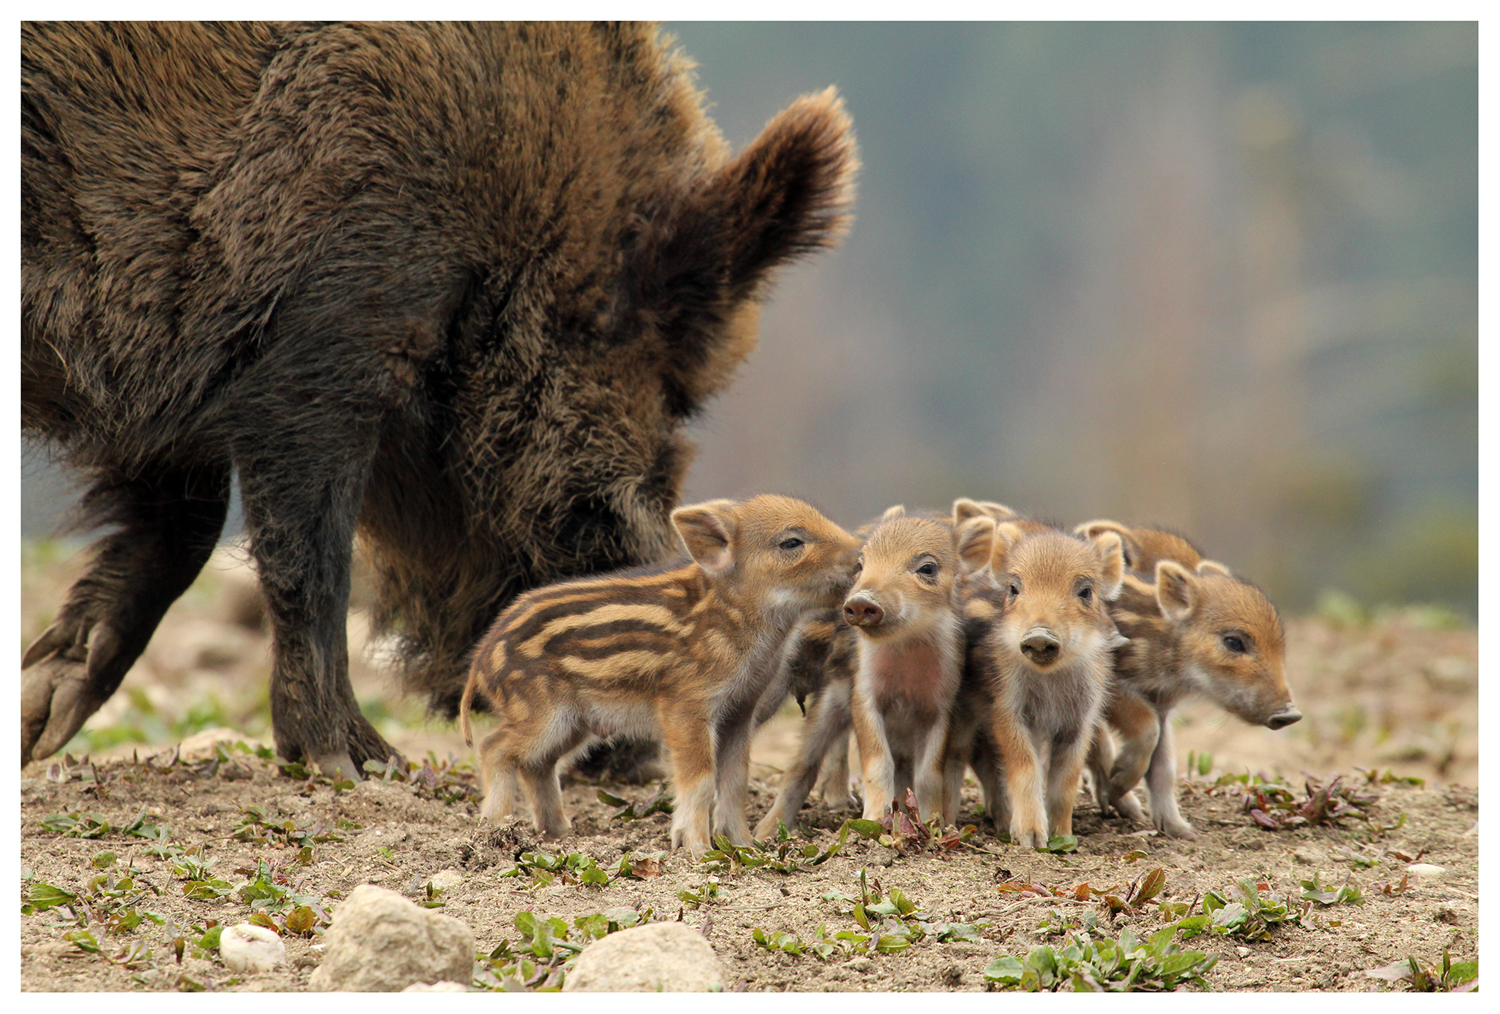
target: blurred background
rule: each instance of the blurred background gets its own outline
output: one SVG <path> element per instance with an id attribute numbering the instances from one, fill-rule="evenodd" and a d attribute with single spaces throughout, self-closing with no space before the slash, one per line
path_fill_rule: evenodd
<path id="1" fill-rule="evenodd" d="M 1477 614 L 1477 27 L 1473 24 L 676 24 L 666 27 L 693 58 L 714 119 L 737 149 L 797 95 L 836 84 L 852 112 L 863 159 L 854 227 L 841 248 L 786 270 L 770 295 L 757 352 L 693 431 L 702 447 L 684 494 L 688 501 L 769 489 L 801 495 L 850 526 L 894 503 L 942 508 L 962 494 L 1070 523 L 1100 517 L 1173 526 L 1259 585 L 1293 617 L 1288 674 L 1308 719 L 1282 734 L 1244 728 L 1206 709 L 1181 713 L 1180 750 L 1217 748 L 1241 764 L 1387 763 L 1423 777 L 1477 779 L 1477 645 L 1470 625 Z M 169 738 L 219 723 L 263 730 L 268 648 L 241 551 L 226 550 L 167 620 L 125 688 L 72 747 L 79 750 Z M 80 565 L 76 545 L 41 542 L 71 499 L 66 483 L 33 448 L 23 467 L 23 644 L 45 628 Z M 365 711 L 403 748 L 419 750 L 420 702 L 389 696 L 377 652 L 366 651 L 359 589 L 350 621 L 352 669 Z M 446 725 L 433 744 L 463 745 Z"/>
<path id="2" fill-rule="evenodd" d="M 1071 523 L 1102 516 L 1174 526 L 1258 583 L 1290 611 L 1308 610 L 1331 588 L 1362 603 L 1439 602 L 1474 617 L 1477 592 L 1477 30 L 1473 24 L 672 24 L 728 140 L 740 147 L 795 95 L 837 84 L 853 116 L 863 159 L 854 227 L 842 248 L 785 272 L 763 319 L 761 348 L 703 423 L 688 499 L 766 488 L 800 493 L 849 524 L 897 503 L 941 507 L 963 494 Z"/>

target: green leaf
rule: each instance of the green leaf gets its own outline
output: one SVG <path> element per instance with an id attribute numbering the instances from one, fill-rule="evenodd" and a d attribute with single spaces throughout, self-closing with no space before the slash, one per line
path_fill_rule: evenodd
<path id="1" fill-rule="evenodd" d="M 1001 955 L 992 961 L 983 971 L 983 978 L 989 981 L 1005 983 L 1019 983 L 1022 977 L 1023 967 L 1020 961 L 1009 955 Z"/>
<path id="2" fill-rule="evenodd" d="M 75 930 L 64 934 L 64 939 L 74 943 L 78 947 L 86 952 L 96 954 L 100 953 L 100 948 L 92 933 L 85 930 Z"/>
<path id="3" fill-rule="evenodd" d="M 46 883 L 37 883 L 32 885 L 28 898 L 28 903 L 36 911 L 45 911 L 58 906 L 69 905 L 76 900 L 76 895 L 65 890 Z"/>
<path id="4" fill-rule="evenodd" d="M 1145 877 L 1132 903 L 1137 908 L 1141 907 L 1161 893 L 1165 886 L 1165 871 L 1160 867 L 1149 872 Z"/>
<path id="5" fill-rule="evenodd" d="M 846 821 L 845 825 L 867 839 L 877 839 L 883 834 L 885 829 L 877 822 L 861 818 L 851 818 Z"/>
<path id="6" fill-rule="evenodd" d="M 1477 961 L 1466 961 L 1452 964 L 1448 972 L 1449 981 L 1454 985 L 1461 985 L 1471 981 L 1479 975 L 1479 965 Z"/>
<path id="7" fill-rule="evenodd" d="M 1057 835 L 1050 838 L 1046 846 L 1046 851 L 1058 854 L 1064 854 L 1076 851 L 1078 846 L 1078 837 L 1071 835 Z"/>
<path id="8" fill-rule="evenodd" d="M 885 954 L 895 953 L 905 949 L 911 945 L 911 940 L 903 936 L 887 935 L 879 938 L 875 945 L 877 952 Z"/>

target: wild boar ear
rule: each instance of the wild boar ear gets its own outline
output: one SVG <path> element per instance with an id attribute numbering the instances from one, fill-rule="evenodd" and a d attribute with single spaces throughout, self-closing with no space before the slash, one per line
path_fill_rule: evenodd
<path id="1" fill-rule="evenodd" d="M 803 97 L 772 119 L 760 136 L 729 162 L 688 184 L 688 191 L 666 197 L 663 206 L 643 212 L 628 242 L 628 280 L 637 321 L 663 341 L 666 404 L 674 415 L 688 418 L 725 385 L 755 346 L 759 292 L 774 268 L 812 251 L 834 245 L 849 225 L 854 175 L 858 167 L 851 122 L 833 88 Z"/>
<path id="2" fill-rule="evenodd" d="M 733 511 L 735 504 L 729 500 L 716 500 L 694 505 L 681 507 L 672 512 L 671 520 L 691 558 L 710 574 L 722 573 L 734 564 L 733 536 L 735 531 L 736 521 Z"/>
<path id="3" fill-rule="evenodd" d="M 1116 533 L 1121 540 L 1125 558 L 1125 567 L 1133 569 L 1140 558 L 1139 550 L 1134 541 L 1129 527 L 1121 523 L 1106 519 L 1097 519 L 1080 524 L 1074 528 L 1074 534 L 1096 542 L 1098 537 L 1108 532 Z"/>
<path id="4" fill-rule="evenodd" d="M 881 524 L 895 519 L 907 517 L 907 513 L 904 505 L 898 504 L 886 509 L 881 516 L 880 520 Z"/>
<path id="5" fill-rule="evenodd" d="M 1216 561 L 1205 559 L 1199 562 L 1196 569 L 1199 575 L 1203 575 L 1214 574 L 1232 578 L 1233 574 L 1228 567 Z"/>
<path id="6" fill-rule="evenodd" d="M 1156 592 L 1158 601 L 1164 615 L 1175 622 L 1183 622 L 1191 615 L 1197 603 L 1197 598 L 1194 577 L 1186 568 L 1172 560 L 1160 560 L 1156 569 Z"/>
<path id="7" fill-rule="evenodd" d="M 712 209 L 718 213 L 727 243 L 727 265 L 731 299 L 752 295 L 772 269 L 814 250 L 834 245 L 848 227 L 854 177 L 858 164 L 851 122 L 835 89 L 831 87 L 820 93 L 803 96 L 779 113 L 743 152 L 715 174 L 708 196 Z"/>
<path id="8" fill-rule="evenodd" d="M 989 564 L 995 536 L 995 520 L 985 515 L 972 516 L 958 526 L 955 532 L 955 547 L 963 573 L 972 573 L 981 570 Z"/>
<path id="9" fill-rule="evenodd" d="M 1126 568 L 1123 540 L 1118 533 L 1105 531 L 1092 541 L 1100 555 L 1102 567 L 1102 584 L 1101 593 L 1104 601 L 1113 601 L 1119 596 Z"/>

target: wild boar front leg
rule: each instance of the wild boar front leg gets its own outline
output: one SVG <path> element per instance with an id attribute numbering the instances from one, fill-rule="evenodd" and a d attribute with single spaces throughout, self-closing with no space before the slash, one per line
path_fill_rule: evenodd
<path id="1" fill-rule="evenodd" d="M 1101 721 L 1096 727 L 1095 737 L 1088 754 L 1087 764 L 1092 777 L 1095 799 L 1102 817 L 1108 818 L 1116 813 L 1135 823 L 1143 823 L 1146 817 L 1132 791 L 1126 791 L 1117 797 L 1113 793 L 1110 773 L 1116 760 L 1116 748 L 1108 724 Z"/>
<path id="2" fill-rule="evenodd" d="M 674 813 L 671 828 L 671 848 L 686 847 L 695 860 L 708 851 L 710 844 L 710 827 L 716 786 L 713 733 L 706 709 L 689 703 L 673 702 L 661 710 L 660 721 L 663 739 L 671 755 L 674 789 Z"/>
<path id="3" fill-rule="evenodd" d="M 945 713 L 939 713 L 926 727 L 917 743 L 914 758 L 913 787 L 916 797 L 919 817 L 925 822 L 935 815 L 941 815 L 946 823 L 953 823 L 945 810 L 945 756 L 949 723 Z M 960 767 L 959 778 L 961 785 L 962 771 Z"/>
<path id="4" fill-rule="evenodd" d="M 1120 697 L 1112 704 L 1108 722 L 1121 736 L 1120 750 L 1109 767 L 1108 786 L 1109 797 L 1112 803 L 1128 795 L 1145 774 L 1158 747 L 1163 721 L 1157 710 L 1143 701 L 1128 697 Z"/>
<path id="5" fill-rule="evenodd" d="M 227 461 L 218 465 L 162 469 L 131 478 L 101 478 L 86 495 L 81 507 L 87 516 L 119 527 L 96 542 L 88 571 L 73 586 L 54 623 L 25 651 L 21 697 L 21 763 L 43 758 L 61 749 L 111 695 L 144 649 L 169 605 L 190 586 L 213 550 L 226 516 L 230 491 L 230 468 Z"/>
<path id="6" fill-rule="evenodd" d="M 859 751 L 863 778 L 863 818 L 871 820 L 880 820 L 891 810 L 896 793 L 895 763 L 888 740 L 883 717 L 870 703 L 868 698 L 856 691 L 851 702 L 852 721 Z"/>
<path id="7" fill-rule="evenodd" d="M 1198 834 L 1189 822 L 1182 817 L 1176 796 L 1174 736 L 1167 712 L 1159 717 L 1159 736 L 1146 775 L 1153 821 L 1157 827 L 1170 837 L 1193 840 Z"/>
<path id="8" fill-rule="evenodd" d="M 851 729 L 848 716 L 848 703 L 846 698 L 843 704 L 845 723 L 842 730 L 828 746 L 824 754 L 816 790 L 830 810 L 852 810 L 858 808 L 859 803 L 851 790 L 849 760 L 849 753 Z"/>
<path id="9" fill-rule="evenodd" d="M 336 413 L 320 414 L 309 407 L 322 405 L 326 395 L 313 384 L 327 379 L 299 376 L 245 405 L 244 435 L 235 446 L 248 531 L 274 633 L 274 654 L 270 698 L 273 730 L 278 752 L 289 760 L 311 760 L 327 775 L 360 781 L 364 762 L 399 756 L 360 712 L 348 674 L 347 616 L 354 532 L 375 443 L 374 427 L 346 425 Z"/>
<path id="10" fill-rule="evenodd" d="M 749 749 L 754 728 L 755 708 L 753 704 L 731 710 L 719 720 L 715 742 L 716 787 L 713 808 L 712 828 L 715 834 L 723 834 L 735 845 L 749 845 L 751 837 L 745 814 L 748 798 Z"/>
<path id="11" fill-rule="evenodd" d="M 1046 801 L 1050 835 L 1072 835 L 1071 818 L 1088 752 L 1094 737 L 1087 734 L 1079 735 L 1075 729 L 1071 738 L 1054 738 L 1047 775 L 1047 797 Z"/>
<path id="12" fill-rule="evenodd" d="M 982 727 L 976 731 L 969 762 L 974 769 L 982 791 L 985 810 L 996 830 L 1007 830 L 1010 823 L 1011 809 L 998 751 L 989 729 Z"/>
<path id="13" fill-rule="evenodd" d="M 785 775 L 775 802 L 756 827 L 755 837 L 764 840 L 775 834 L 778 820 L 791 828 L 819 772 L 820 764 L 826 769 L 831 760 L 831 752 L 840 746 L 845 752 L 844 777 L 847 785 L 847 736 L 851 719 L 847 688 L 841 693 L 836 686 L 828 686 L 813 700 L 804 724 L 802 741 L 798 753 Z"/>
<path id="14" fill-rule="evenodd" d="M 1045 771 L 1046 757 L 1040 756 L 1029 732 L 1006 707 L 996 705 L 992 724 L 994 738 L 1004 766 L 1011 811 L 1008 830 L 1014 843 L 1033 848 L 1044 848 L 1048 840 L 1045 803 Z"/>

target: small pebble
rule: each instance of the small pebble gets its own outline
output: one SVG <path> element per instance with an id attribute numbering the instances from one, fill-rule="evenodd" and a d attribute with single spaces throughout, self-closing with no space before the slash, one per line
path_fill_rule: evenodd
<path id="1" fill-rule="evenodd" d="M 464 880 L 464 875 L 456 869 L 448 868 L 434 875 L 430 881 L 431 886 L 438 890 L 450 890 L 463 884 Z"/>
<path id="2" fill-rule="evenodd" d="M 266 928 L 246 923 L 242 923 L 223 930 L 220 939 L 220 955 L 226 967 L 235 972 L 256 974 L 270 971 L 280 965 L 286 964 L 287 955 L 285 946 L 278 934 Z"/>
<path id="3" fill-rule="evenodd" d="M 1415 863 L 1406 866 L 1406 872 L 1419 878 L 1430 879 L 1439 879 L 1445 876 L 1447 872 L 1445 867 L 1427 863 Z"/>

